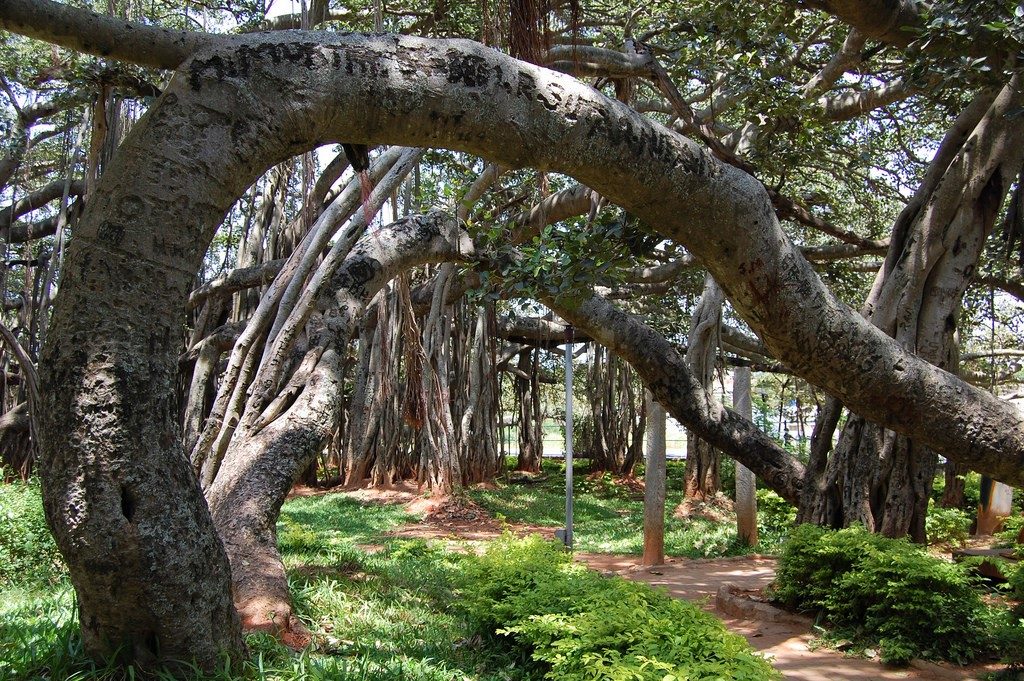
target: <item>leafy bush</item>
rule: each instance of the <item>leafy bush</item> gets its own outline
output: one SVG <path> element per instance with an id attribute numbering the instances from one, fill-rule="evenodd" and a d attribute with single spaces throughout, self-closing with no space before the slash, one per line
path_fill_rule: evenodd
<path id="1" fill-rule="evenodd" d="M 856 639 L 879 644 L 883 661 L 899 663 L 918 657 L 940 659 L 963 663 L 993 650 L 993 642 L 987 631 L 990 614 L 975 587 L 977 579 L 962 565 L 950 563 L 929 555 L 923 549 L 904 540 L 893 540 L 870 533 L 858 526 L 832 532 L 809 524 L 795 530 L 780 557 L 774 597 L 790 607 L 819 611 L 830 623 Z"/>
<path id="2" fill-rule="evenodd" d="M 962 509 L 938 507 L 930 500 L 926 522 L 926 531 L 929 543 L 935 545 L 962 546 L 968 540 L 972 517 Z"/>
<path id="3" fill-rule="evenodd" d="M 718 620 L 693 605 L 620 578 L 604 578 L 575 563 L 559 545 L 535 536 L 521 540 L 506 536 L 492 543 L 482 556 L 467 558 L 462 604 L 484 631 L 510 636 L 532 651 L 532 658 L 543 665 L 548 679 L 620 679 L 643 680 L 684 679 L 690 681 L 718 679 L 755 680 L 776 679 L 780 676 L 738 636 L 727 631 Z"/>
<path id="4" fill-rule="evenodd" d="M 762 547 L 772 548 L 780 544 L 789 534 L 795 525 L 797 514 L 797 509 L 773 491 L 760 488 L 756 490 L 757 500 L 759 542 Z"/>
<path id="5" fill-rule="evenodd" d="M 1008 585 L 1014 598 L 1020 601 L 1024 602 L 1024 563 L 1018 563 L 1015 570 L 1008 576 Z M 1024 603 L 1022 603 L 1022 608 L 1024 608 Z"/>
<path id="6" fill-rule="evenodd" d="M 1014 610 L 1007 611 L 998 619 L 994 629 L 994 636 L 996 648 L 1001 651 L 1002 661 L 1010 665 L 1019 674 L 1024 674 L 1024 606 L 1020 606 Z"/>
<path id="7" fill-rule="evenodd" d="M 795 529 L 781 552 L 772 594 L 774 599 L 791 608 L 806 610 L 820 610 L 825 607 L 839 580 L 848 572 L 870 551 L 877 550 L 879 537 L 855 527 L 833 533 L 817 525 L 805 524 Z"/>
<path id="8" fill-rule="evenodd" d="M 0 587 L 53 585 L 59 582 L 67 572 L 45 520 L 38 483 L 16 483 L 0 485 L 0 522 L 2 526 L 0 533 Z"/>
<path id="9" fill-rule="evenodd" d="M 1014 515 L 1004 519 L 1002 530 L 995 535 L 999 543 L 1006 546 L 1012 546 L 1017 549 L 1017 553 L 1024 557 L 1024 545 L 1018 544 L 1017 540 L 1024 525 L 1024 515 Z"/>

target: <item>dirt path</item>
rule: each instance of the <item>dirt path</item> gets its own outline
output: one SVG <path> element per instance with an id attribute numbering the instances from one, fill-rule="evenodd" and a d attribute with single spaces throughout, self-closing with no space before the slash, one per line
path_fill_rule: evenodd
<path id="1" fill-rule="evenodd" d="M 626 578 L 666 589 L 673 597 L 704 602 L 704 607 L 722 620 L 729 629 L 743 635 L 754 648 L 768 655 L 788 681 L 884 681 L 907 680 L 930 681 L 981 681 L 981 675 L 998 669 L 997 665 L 960 668 L 921 662 L 904 669 L 889 668 L 875 660 L 846 656 L 834 650 L 814 647 L 812 628 L 810 621 L 773 622 L 738 618 L 716 610 L 715 597 L 720 587 L 727 584 L 750 590 L 763 589 L 775 576 L 775 559 L 762 557 L 745 557 L 718 559 L 672 559 L 665 565 L 654 568 L 639 567 L 637 557 L 586 553 L 576 553 L 576 559 L 601 572 L 618 574 Z M 405 525 L 387 534 L 398 537 L 450 540 L 457 542 L 490 540 L 499 536 L 505 528 L 521 535 L 536 532 L 551 538 L 555 528 L 523 525 L 503 526 L 476 505 L 433 504 L 419 498 L 410 490 L 393 490 L 385 501 L 373 490 L 353 493 L 364 501 L 391 503 L 406 502 L 411 511 L 425 513 L 425 521 Z"/>
<path id="2" fill-rule="evenodd" d="M 705 608 L 721 619 L 729 629 L 743 635 L 754 648 L 774 658 L 774 666 L 781 671 L 786 679 L 798 681 L 823 681 L 916 679 L 922 681 L 955 681 L 981 679 L 980 674 L 993 671 L 998 667 L 978 667 L 967 669 L 917 662 L 910 668 L 900 669 L 889 668 L 874 660 L 846 657 L 836 651 L 823 648 L 813 649 L 810 622 L 773 622 L 738 619 L 715 609 L 715 594 L 723 584 L 732 584 L 744 589 L 759 589 L 768 585 L 775 576 L 775 560 L 770 558 L 735 558 L 708 560 L 674 559 L 667 564 L 656 568 L 640 568 L 635 557 L 612 556 L 601 554 L 577 554 L 577 558 L 597 570 L 619 574 L 626 578 L 665 588 L 671 595 L 689 600 L 706 600 Z"/>

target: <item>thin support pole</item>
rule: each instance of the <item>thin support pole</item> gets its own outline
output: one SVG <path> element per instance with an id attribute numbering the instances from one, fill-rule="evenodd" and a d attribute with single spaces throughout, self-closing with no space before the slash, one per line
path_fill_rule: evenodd
<path id="1" fill-rule="evenodd" d="M 564 541 L 567 548 L 571 550 L 573 546 L 573 409 L 573 363 L 573 326 L 567 326 L 565 332 L 566 342 L 565 349 L 565 449 L 566 487 L 566 520 Z"/>

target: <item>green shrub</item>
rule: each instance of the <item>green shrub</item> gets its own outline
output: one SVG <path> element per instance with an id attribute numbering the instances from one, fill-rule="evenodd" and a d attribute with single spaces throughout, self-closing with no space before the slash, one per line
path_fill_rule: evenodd
<path id="1" fill-rule="evenodd" d="M 1014 515 L 1004 519 L 1002 530 L 995 535 L 1001 545 L 1015 547 L 1020 555 L 1024 558 L 1024 545 L 1018 544 L 1017 539 L 1024 524 L 1024 515 Z"/>
<path id="2" fill-rule="evenodd" d="M 1020 674 L 1024 674 L 1024 606 L 1019 606 L 1018 608 L 1004 612 L 998 619 L 993 629 L 996 649 L 1001 652 L 1002 661 L 1008 664 Z"/>
<path id="3" fill-rule="evenodd" d="M 772 592 L 773 598 L 791 608 L 803 610 L 821 610 L 826 606 L 839 580 L 868 554 L 880 550 L 880 537 L 856 527 L 833 532 L 815 525 L 805 524 L 795 529 L 781 551 L 777 572 L 777 576 Z"/>
<path id="4" fill-rule="evenodd" d="M 771 490 L 760 488 L 756 490 L 757 500 L 759 544 L 763 547 L 773 547 L 779 545 L 787 537 L 794 527 L 797 515 L 797 509 L 787 501 Z"/>
<path id="5" fill-rule="evenodd" d="M 989 614 L 976 588 L 976 580 L 963 565 L 949 563 L 926 553 L 923 549 L 904 540 L 887 539 L 855 526 L 834 532 L 805 524 L 795 531 L 780 556 L 774 598 L 791 607 L 818 611 L 834 626 L 856 639 L 878 645 L 883 661 L 899 663 L 918 657 L 941 659 L 964 663 L 993 650 L 993 643 L 987 629 Z"/>
<path id="6" fill-rule="evenodd" d="M 935 545 L 962 546 L 968 539 L 972 518 L 968 513 L 960 509 L 936 507 L 933 501 L 929 501 L 929 506 L 926 521 L 926 531 L 929 544 Z"/>
<path id="7" fill-rule="evenodd" d="M 974 578 L 960 565 L 941 560 L 902 542 L 894 542 L 891 548 L 867 557 L 852 571 L 843 576 L 829 600 L 826 611 L 831 622 L 848 628 L 859 627 L 880 641 L 880 651 L 883 660 L 900 663 L 919 657 L 965 663 L 988 649 L 990 644 L 985 624 L 986 609 L 974 584 Z"/>
<path id="8" fill-rule="evenodd" d="M 1020 562 L 1016 565 L 1016 569 L 1008 576 L 1008 585 L 1012 595 L 1016 599 L 1020 601 L 1024 601 L 1024 562 Z M 1021 606 L 1024 607 L 1024 602 Z"/>
<path id="9" fill-rule="evenodd" d="M 66 570 L 45 520 L 38 483 L 16 483 L 0 485 L 0 562 L 0 589 L 16 586 L 39 586 L 56 584 L 65 576 Z"/>
<path id="10" fill-rule="evenodd" d="M 467 558 L 462 604 L 484 631 L 510 636 L 532 651 L 533 659 L 541 664 L 549 679 L 709 680 L 713 679 L 760 680 L 780 677 L 741 637 L 727 631 L 719 621 L 688 602 L 676 600 L 647 586 L 615 578 L 604 578 L 573 562 L 560 545 L 535 537 L 520 540 L 507 536 L 492 543 L 482 556 Z"/>

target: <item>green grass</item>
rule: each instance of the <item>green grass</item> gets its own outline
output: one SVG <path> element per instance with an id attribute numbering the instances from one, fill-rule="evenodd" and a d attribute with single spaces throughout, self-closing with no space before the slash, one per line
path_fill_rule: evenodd
<path id="1" fill-rule="evenodd" d="M 284 536 L 301 528 L 302 532 L 317 536 L 317 545 L 338 546 L 343 545 L 380 543 L 384 538 L 384 533 L 416 518 L 410 515 L 399 505 L 365 504 L 350 497 L 338 494 L 293 498 L 284 505 L 278 524 L 279 538 L 283 550 L 296 559 L 315 560 L 316 556 L 301 550 L 301 546 L 285 545 Z"/>
<path id="2" fill-rule="evenodd" d="M 643 494 L 617 484 L 607 474 L 599 477 L 589 477 L 586 461 L 574 464 L 574 530 L 575 548 L 580 551 L 619 554 L 640 554 L 643 549 Z M 719 523 L 699 517 L 676 519 L 670 513 L 682 500 L 683 462 L 669 462 L 665 543 L 666 553 L 671 556 L 702 557 L 746 554 L 753 551 L 770 552 L 777 549 L 782 533 L 763 528 L 761 545 L 749 548 L 738 541 L 734 519 Z M 564 526 L 565 502 L 565 468 L 563 462 L 544 460 L 544 471 L 548 476 L 546 481 L 530 484 L 499 484 L 498 489 L 474 490 L 469 493 L 474 500 L 493 514 L 510 522 L 556 527 Z M 637 476 L 642 477 L 641 465 Z"/>
<path id="3" fill-rule="evenodd" d="M 206 675 L 196 672 L 192 678 L 226 680 L 403 679 L 413 681 L 509 680 L 538 678 L 537 666 L 522 648 L 493 637 L 480 637 L 455 596 L 463 580 L 461 558 L 428 543 L 390 539 L 384 533 L 414 519 L 401 507 L 366 504 L 339 494 L 292 499 L 284 505 L 278 527 L 279 543 L 289 574 L 298 614 L 317 636 L 313 648 L 298 656 L 264 634 L 247 637 L 251 656 L 243 669 Z M 52 564 L 55 550 L 43 523 L 37 487 L 0 486 L 0 505 L 4 510 L 3 522 L 19 529 L 18 539 L 6 547 L 11 561 L 44 556 L 37 569 L 9 570 L 7 581 L 0 584 L 0 679 L 82 680 L 131 678 L 138 672 L 100 666 L 84 657 L 76 620 L 74 595 L 61 566 Z M 642 498 L 605 478 L 587 479 L 582 466 L 577 471 L 577 537 L 579 550 L 637 554 L 641 549 Z M 551 479 L 536 485 L 506 485 L 495 491 L 473 491 L 471 497 L 509 521 L 560 526 L 564 509 L 564 472 L 560 464 L 545 463 Z M 670 555 L 717 555 L 740 552 L 731 523 L 717 525 L 706 520 L 670 521 L 666 542 Z M 669 464 L 670 489 L 681 490 L 682 466 Z M 375 553 L 368 553 L 357 544 L 375 544 L 383 548 Z M 675 490 L 669 497 L 670 508 L 679 502 L 680 494 Z"/>
<path id="4" fill-rule="evenodd" d="M 315 645 L 308 651 L 297 655 L 264 634 L 247 637 L 251 657 L 243 669 L 206 675 L 196 672 L 191 678 L 226 680 L 402 679 L 408 681 L 516 680 L 529 678 L 530 663 L 522 650 L 511 645 L 484 644 L 453 596 L 461 577 L 460 558 L 420 541 L 382 540 L 381 533 L 409 519 L 400 507 L 365 505 L 348 498 L 335 495 L 290 500 L 283 509 L 278 538 L 289 574 L 298 614 L 316 635 Z M 8 584 L 0 592 L 0 680 L 27 679 L 82 680 L 135 678 L 140 670 L 125 671 L 98 665 L 84 657 L 76 620 L 73 592 L 65 578 L 53 585 L 44 585 L 34 579 L 20 585 Z M 383 542 L 383 549 L 373 555 L 356 547 L 355 542 Z M 31 507 L 26 515 L 34 522 L 39 517 Z M 5 522 L 21 522 L 21 516 L 5 518 Z"/>

